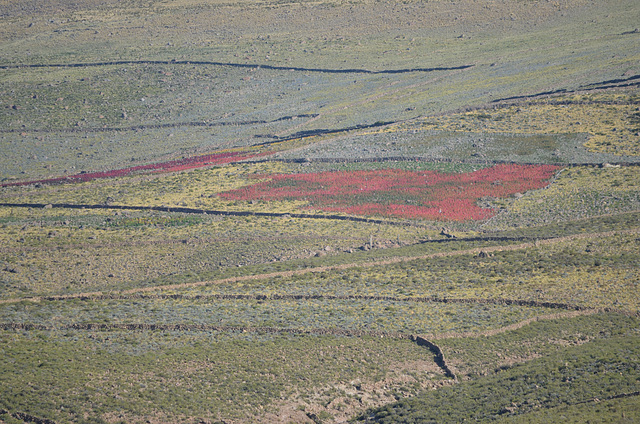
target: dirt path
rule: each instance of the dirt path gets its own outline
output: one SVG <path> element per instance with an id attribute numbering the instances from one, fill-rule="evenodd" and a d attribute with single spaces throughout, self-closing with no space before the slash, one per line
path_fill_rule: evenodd
<path id="1" fill-rule="evenodd" d="M 580 310 L 541 315 L 526 319 L 526 320 L 495 329 L 476 332 L 461 332 L 463 333 L 454 332 L 438 334 L 426 334 L 422 336 L 431 340 L 439 340 L 455 338 L 469 338 L 488 337 L 520 329 L 535 322 L 571 318 L 592 315 L 599 313 L 609 312 L 603 309 L 590 308 Z"/>
<path id="2" fill-rule="evenodd" d="M 283 271 L 203 281 L 137 288 L 120 291 L 112 294 L 129 295 L 139 293 L 147 293 L 159 290 L 174 290 L 201 287 L 212 285 L 233 283 L 266 279 L 278 277 L 289 277 L 322 272 L 343 270 L 360 267 L 365 268 L 388 265 L 419 260 L 466 255 L 476 255 L 482 253 L 491 253 L 505 251 L 512 251 L 551 245 L 564 242 L 576 240 L 611 237 L 617 235 L 639 234 L 640 228 L 629 229 L 629 230 L 579 234 L 531 242 L 509 245 L 490 246 L 446 252 L 442 252 L 416 256 L 391 258 L 374 262 L 360 262 L 336 265 L 309 268 L 297 270 Z M 110 294 L 99 291 L 65 295 L 47 296 L 46 300 L 59 300 L 83 298 L 97 298 Z M 0 300 L 0 304 L 16 303 L 24 301 L 30 301 L 39 302 L 46 298 L 40 295 L 39 297 L 12 298 Z"/>

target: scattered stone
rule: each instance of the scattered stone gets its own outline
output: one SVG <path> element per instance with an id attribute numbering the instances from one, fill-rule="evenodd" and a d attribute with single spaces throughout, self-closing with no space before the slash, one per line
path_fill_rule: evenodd
<path id="1" fill-rule="evenodd" d="M 456 238 L 456 236 L 450 233 L 446 228 L 442 228 L 440 234 L 448 238 Z"/>

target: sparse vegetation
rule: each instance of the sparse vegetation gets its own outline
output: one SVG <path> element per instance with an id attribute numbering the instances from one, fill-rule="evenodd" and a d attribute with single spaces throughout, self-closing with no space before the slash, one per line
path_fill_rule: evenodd
<path id="1" fill-rule="evenodd" d="M 513 367 L 497 374 L 477 379 L 468 383 L 429 392 L 424 395 L 381 408 L 360 418 L 360 422 L 399 423 L 412 423 L 444 420 L 451 423 L 471 419 L 482 422 L 492 422 L 502 418 L 524 416 L 532 412 L 534 416 L 544 416 L 538 411 L 561 407 L 576 407 L 590 403 L 637 396 L 637 351 L 638 343 L 637 336 L 627 336 L 595 341 L 547 355 Z M 632 418 L 638 415 L 633 405 L 629 411 Z M 613 416 L 620 418 L 625 409 Z"/>
<path id="2" fill-rule="evenodd" d="M 0 423 L 271 423 L 394 422 L 632 422 L 639 421 L 640 201 L 638 3 L 632 0 L 610 2 L 434 1 L 153 1 L 3 1 L 0 10 L 0 324 Z"/>

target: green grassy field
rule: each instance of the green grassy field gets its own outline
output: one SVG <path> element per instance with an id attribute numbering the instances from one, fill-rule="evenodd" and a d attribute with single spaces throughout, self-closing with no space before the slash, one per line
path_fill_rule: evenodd
<path id="1" fill-rule="evenodd" d="M 567 422 L 635 422 L 639 420 L 640 209 L 640 7 L 633 0 L 541 2 L 533 1 L 233 1 L 168 0 L 15 2 L 0 0 L 0 409 L 0 423 L 290 423 Z M 546 173 L 534 189 L 510 190 L 526 174 Z M 482 211 L 471 219 L 465 208 Z"/>

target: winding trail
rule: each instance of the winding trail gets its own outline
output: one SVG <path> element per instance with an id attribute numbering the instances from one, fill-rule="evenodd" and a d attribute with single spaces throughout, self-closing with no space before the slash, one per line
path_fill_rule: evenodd
<path id="1" fill-rule="evenodd" d="M 96 331 L 121 330 L 134 331 L 205 331 L 278 333 L 328 335 L 358 337 L 389 337 L 409 340 L 429 350 L 445 376 L 457 382 L 458 378 L 447 362 L 444 353 L 434 340 L 457 337 L 477 337 L 497 334 L 518 329 L 537 321 L 572 317 L 603 312 L 608 310 L 581 307 L 568 304 L 511 299 L 469 299 L 425 297 L 421 298 L 406 298 L 386 296 L 368 296 L 296 295 L 220 295 L 194 296 L 154 294 L 148 295 L 141 294 L 157 290 L 179 289 L 226 283 L 305 274 L 358 267 L 370 267 L 405 262 L 418 259 L 423 259 L 524 249 L 579 239 L 608 237 L 621 234 L 638 234 L 639 228 L 631 230 L 584 234 L 580 234 L 512 245 L 493 246 L 410 257 L 398 257 L 376 262 L 364 263 L 355 263 L 229 278 L 218 280 L 131 289 L 112 294 L 99 292 L 65 295 L 0 300 L 0 304 L 14 303 L 24 301 L 57 301 L 69 299 L 91 300 L 136 298 L 199 299 L 253 299 L 268 300 L 291 299 L 343 299 L 386 300 L 430 302 L 513 304 L 524 306 L 538 306 L 565 310 L 567 312 L 544 315 L 532 318 L 500 328 L 481 332 L 455 333 L 424 335 L 346 329 L 255 327 L 222 326 L 195 324 L 165 324 L 133 323 L 123 324 L 89 323 L 65 325 L 56 327 L 37 324 L 21 323 L 0 323 L 0 330 L 55 330 L 66 329 Z"/>
<path id="2" fill-rule="evenodd" d="M 577 234 L 516 244 L 489 246 L 453 251 L 433 253 L 424 255 L 403 257 L 394 257 L 373 262 L 358 262 L 268 273 L 249 275 L 212 280 L 144 287 L 129 289 L 114 293 L 105 293 L 101 291 L 61 295 L 0 299 L 0 304 L 16 303 L 26 301 L 38 302 L 44 300 L 86 299 L 114 295 L 129 295 L 141 293 L 147 293 L 159 290 L 175 290 L 248 281 L 253 281 L 281 277 L 289 277 L 321 272 L 345 270 L 355 268 L 368 268 L 395 264 L 412 261 L 456 256 L 485 254 L 506 251 L 514 251 L 551 245 L 576 240 L 611 237 L 617 235 L 632 235 L 640 233 L 640 228 L 633 229 L 592 233 Z M 564 309 L 576 309 L 576 307 L 566 305 Z M 450 302 L 456 300 L 443 298 L 442 301 Z M 461 298 L 460 302 L 467 301 Z M 555 303 L 548 303 L 549 306 Z"/>

